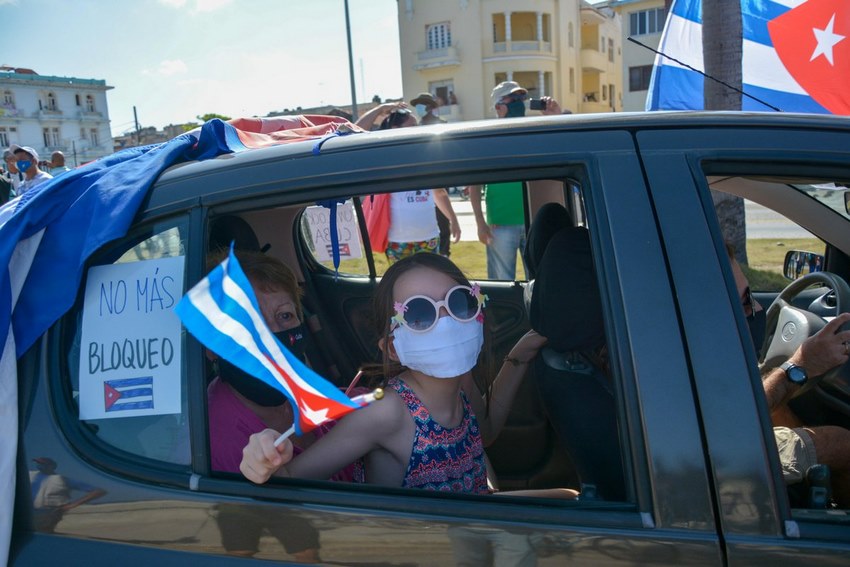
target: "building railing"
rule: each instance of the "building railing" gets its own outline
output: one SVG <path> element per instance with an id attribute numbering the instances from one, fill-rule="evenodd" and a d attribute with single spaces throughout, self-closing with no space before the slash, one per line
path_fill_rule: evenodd
<path id="1" fill-rule="evenodd" d="M 609 65 L 606 54 L 596 49 L 582 48 L 580 54 L 582 68 L 603 72 L 607 70 Z"/>
<path id="2" fill-rule="evenodd" d="M 427 68 L 447 66 L 455 66 L 460 64 L 460 54 L 458 50 L 455 46 L 449 46 L 444 48 L 423 50 L 417 53 L 417 62 L 414 66 L 415 70 Z"/>
<path id="3" fill-rule="evenodd" d="M 524 41 L 498 42 L 493 42 L 493 53 L 521 52 L 526 53 L 530 52 L 547 53 L 552 53 L 552 47 L 551 42 L 534 40 Z"/>
<path id="4" fill-rule="evenodd" d="M 68 85 L 90 86 L 107 87 L 105 80 L 87 79 L 68 77 L 48 76 L 33 74 L 10 73 L 0 72 L 0 79 L 7 80 L 34 82 L 56 83 Z"/>

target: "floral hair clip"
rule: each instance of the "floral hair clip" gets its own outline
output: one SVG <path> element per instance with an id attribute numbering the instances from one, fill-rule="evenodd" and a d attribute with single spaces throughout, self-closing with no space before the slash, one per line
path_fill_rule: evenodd
<path id="1" fill-rule="evenodd" d="M 483 324 L 484 320 L 484 313 L 483 309 L 489 299 L 489 297 L 481 291 L 480 285 L 476 283 L 471 286 L 471 292 L 473 296 L 477 299 L 480 309 L 476 319 L 478 322 Z"/>
<path id="2" fill-rule="evenodd" d="M 391 330 L 402 325 L 404 322 L 404 314 L 407 310 L 407 306 L 400 302 L 394 302 L 394 306 L 395 314 L 390 320 Z"/>

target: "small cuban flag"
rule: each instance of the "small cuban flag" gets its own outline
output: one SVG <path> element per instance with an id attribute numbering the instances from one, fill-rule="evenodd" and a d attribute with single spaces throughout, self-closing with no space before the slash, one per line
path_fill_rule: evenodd
<path id="1" fill-rule="evenodd" d="M 231 246 L 230 255 L 206 277 L 190 290 L 175 307 L 175 311 L 189 332 L 208 348 L 234 365 L 286 395 L 292 405 L 295 418 L 293 428 L 298 435 L 311 430 L 326 421 L 339 418 L 352 411 L 365 406 L 370 400 L 350 399 L 330 382 L 320 376 L 303 363 L 278 341 L 266 325 L 250 283 L 240 266 Z"/>

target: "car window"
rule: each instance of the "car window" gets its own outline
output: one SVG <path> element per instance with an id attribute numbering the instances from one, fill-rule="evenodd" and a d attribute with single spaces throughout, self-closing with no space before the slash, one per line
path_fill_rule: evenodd
<path id="1" fill-rule="evenodd" d="M 768 207 L 744 198 L 744 206 L 746 214 L 746 240 L 747 262 L 742 268 L 748 275 L 753 292 L 778 292 L 785 288 L 791 280 L 819 269 L 825 252 L 825 243 L 820 239 L 784 215 Z M 792 273 L 786 274 L 783 269 L 786 257 L 791 252 L 797 252 Z"/>
<path id="2" fill-rule="evenodd" d="M 507 181 L 489 184 L 452 186 L 447 189 L 417 189 L 387 194 L 362 196 L 359 201 L 370 237 L 368 247 L 360 231 L 353 198 L 337 206 L 337 227 L 340 274 L 369 275 L 369 266 L 365 254 L 371 254 L 376 275 L 381 276 L 393 260 L 415 251 L 435 251 L 452 259 L 469 277 L 478 280 L 525 281 L 529 279 L 523 256 L 528 231 L 526 182 L 520 181 Z M 333 269 L 333 245 L 330 233 L 330 211 L 326 206 L 315 205 L 305 208 L 300 227 L 302 236 L 311 256 L 328 269 Z M 481 238 L 487 239 L 490 245 L 482 244 Z"/>
<path id="3" fill-rule="evenodd" d="M 478 241 L 474 213 L 467 193 L 454 192 L 449 197 L 462 226 L 462 241 L 451 244 L 450 259 L 488 294 L 490 305 L 487 316 L 498 330 L 494 344 L 495 360 L 502 361 L 518 338 L 532 327 L 550 336 L 552 344 L 531 371 L 515 399 L 505 431 L 486 451 L 501 490 L 535 496 L 540 489 L 582 489 L 585 500 L 627 502 L 631 499 L 619 429 L 617 366 L 609 364 L 603 310 L 596 270 L 597 263 L 580 182 L 545 180 L 505 184 L 507 189 L 527 191 L 534 214 L 528 230 L 523 221 L 521 246 L 514 247 L 516 280 L 534 279 L 534 291 L 523 296 L 521 288 L 488 283 L 488 257 L 485 245 Z M 356 204 L 351 199 L 338 206 L 336 221 L 341 262 L 338 277 L 333 277 L 329 208 L 308 205 L 299 219 L 300 235 L 309 254 L 321 266 L 314 270 L 302 265 L 306 280 L 304 302 L 314 305 L 324 339 L 350 351 L 357 343 L 374 349 L 371 316 L 371 288 L 359 292 L 365 281 L 351 276 L 368 274 L 369 268 L 364 253 L 365 245 L 356 220 Z M 379 277 L 388 267 L 387 251 L 371 253 Z M 407 199 L 423 198 L 424 191 L 413 190 L 387 196 Z M 359 204 L 364 209 L 386 206 L 368 195 Z M 484 189 L 500 189 L 498 183 Z M 593 422 L 592 431 L 583 426 Z M 360 363 L 377 361 L 361 358 Z M 427 214 L 435 214 L 431 204 Z"/>
<path id="4" fill-rule="evenodd" d="M 89 265 L 79 301 L 67 317 L 73 327 L 66 348 L 66 366 L 72 400 L 80 423 L 100 441 L 113 448 L 155 460 L 187 465 L 190 459 L 187 413 L 186 380 L 183 361 L 184 335 L 178 319 L 170 310 L 184 293 L 185 256 L 187 223 L 182 219 L 158 224 L 138 230 L 99 253 Z"/>

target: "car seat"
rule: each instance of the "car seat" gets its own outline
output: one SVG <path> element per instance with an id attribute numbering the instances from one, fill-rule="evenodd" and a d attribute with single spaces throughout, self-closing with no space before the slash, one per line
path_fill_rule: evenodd
<path id="1" fill-rule="evenodd" d="M 559 438 L 572 458 L 582 484 L 582 497 L 621 501 L 625 500 L 625 487 L 618 430 L 615 396 L 608 372 L 603 368 L 600 355 L 606 345 L 600 292 L 594 269 L 588 231 L 581 227 L 567 227 L 557 231 L 548 242 L 538 265 L 529 314 L 532 328 L 549 340 L 535 361 L 535 373 L 544 408 Z"/>

